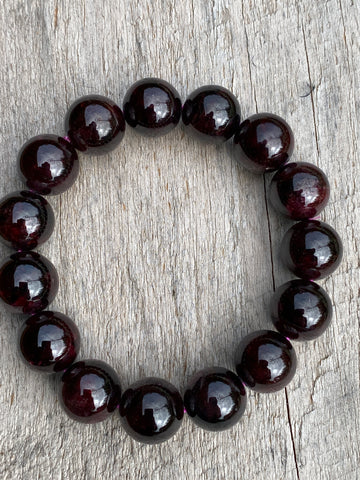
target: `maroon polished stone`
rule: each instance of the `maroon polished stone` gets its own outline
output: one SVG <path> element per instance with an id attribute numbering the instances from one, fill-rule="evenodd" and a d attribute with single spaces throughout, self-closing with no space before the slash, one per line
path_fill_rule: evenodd
<path id="1" fill-rule="evenodd" d="M 139 133 L 149 136 L 159 136 L 167 133 L 176 127 L 180 119 L 181 113 L 181 100 L 179 95 L 175 88 L 166 81 L 156 78 L 146 78 L 136 82 L 130 87 L 125 96 L 123 105 L 125 121 Z"/>
<path id="2" fill-rule="evenodd" d="M 80 338 L 78 329 L 74 322 L 67 316 L 59 312 L 48 311 L 44 311 L 33 315 L 26 320 L 20 330 L 19 335 L 19 346 L 20 354 L 25 363 L 31 368 L 46 373 L 52 373 L 64 370 L 70 366 L 74 361 L 78 353 L 80 344 Z"/>
<path id="3" fill-rule="evenodd" d="M 239 421 L 245 410 L 246 404 L 246 391 L 241 381 L 237 375 L 227 369 L 220 367 L 209 367 L 198 372 L 190 379 L 185 391 L 184 398 L 184 403 L 186 411 L 194 422 L 199 426 L 207 430 L 214 431 L 219 431 L 227 429 L 234 425 Z"/>
<path id="4" fill-rule="evenodd" d="M 182 120 L 186 131 L 194 136 L 207 142 L 218 143 L 224 142 L 233 136 L 239 125 L 240 121 L 240 107 L 238 102 L 234 95 L 228 90 L 223 87 L 215 85 L 210 85 L 201 87 L 191 93 L 186 100 L 182 112 Z"/>
<path id="5" fill-rule="evenodd" d="M 69 188 L 75 181 L 78 175 L 79 169 L 79 163 L 76 151 L 72 145 L 64 139 L 55 135 L 42 135 L 32 138 L 23 146 L 19 153 L 18 160 L 18 165 L 20 176 L 28 188 L 33 191 L 43 195 L 55 195 L 63 192 Z"/>
<path id="6" fill-rule="evenodd" d="M 281 244 L 280 253 L 282 260 L 287 268 L 297 276 L 301 278 L 311 280 L 321 279 L 332 273 L 340 264 L 342 257 L 343 249 L 341 239 L 335 230 L 329 225 L 324 222 L 312 220 L 310 221 L 301 221 L 292 226 L 285 234 Z"/>
<path id="7" fill-rule="evenodd" d="M 0 267 L 0 298 L 9 312 L 31 314 L 44 309 L 54 300 L 58 289 L 59 282 L 57 273 L 53 264 L 43 256 L 34 252 L 18 252 L 3 261 Z"/>
<path id="8" fill-rule="evenodd" d="M 269 189 L 269 197 L 272 204 L 277 211 L 290 218 L 297 220 L 307 219 L 317 216 L 324 208 L 328 201 L 330 193 L 330 188 L 328 180 L 323 171 L 314 165 L 304 162 L 299 162 L 295 163 L 290 163 L 280 168 L 272 179 Z"/>
<path id="9" fill-rule="evenodd" d="M 176 388 L 170 383 L 162 379 L 150 377 L 134 383 L 125 391 L 122 397 L 119 411 L 122 425 L 129 435 L 139 442 L 148 443 L 159 443 L 165 441 L 175 434 L 180 427 L 184 412 L 184 405 L 180 394 Z"/>
<path id="10" fill-rule="evenodd" d="M 332 316 L 332 306 L 331 301 L 326 291 L 317 284 L 308 280 L 298 280 L 289 281 L 276 289 L 271 301 L 271 315 L 274 325 L 279 332 L 288 338 L 299 340 L 311 340 L 321 335 L 330 324 Z"/>
<path id="11" fill-rule="evenodd" d="M 116 148 L 124 137 L 125 127 L 125 120 L 121 109 L 113 101 L 106 97 L 99 95 L 89 95 L 80 98 L 71 105 L 67 113 L 65 120 L 65 129 L 70 140 L 74 147 L 81 152 L 93 155 L 99 155 L 108 153 Z"/>
<path id="12" fill-rule="evenodd" d="M 121 395 L 121 388 L 119 379 L 117 373 L 109 365 L 102 361 L 90 359 L 77 362 L 67 369 L 61 378 L 59 395 L 60 403 L 67 414 L 74 420 L 84 423 L 96 423 L 104 420 L 114 413 L 119 404 Z"/>
<path id="13" fill-rule="evenodd" d="M 291 380 L 295 374 L 297 361 L 295 352 L 290 342 L 278 332 L 267 330 L 261 330 L 250 333 L 243 339 L 237 349 L 235 360 L 237 373 L 243 382 L 250 388 L 255 391 L 264 393 L 278 391 L 287 385 Z"/>
<path id="14" fill-rule="evenodd" d="M 242 122 L 234 137 L 234 151 L 235 159 L 243 166 L 252 172 L 260 174 L 266 172 L 274 171 L 287 162 L 292 154 L 294 147 L 294 139 L 292 131 L 290 127 L 285 120 L 278 116 L 270 113 L 260 113 L 251 116 Z"/>
<path id="15" fill-rule="evenodd" d="M 52 234 L 54 227 L 54 214 L 50 205 L 43 197 L 28 191 L 17 191 L 6 196 L 0 200 L 0 240 L 6 245 L 17 250 L 30 250 L 44 243 Z"/>

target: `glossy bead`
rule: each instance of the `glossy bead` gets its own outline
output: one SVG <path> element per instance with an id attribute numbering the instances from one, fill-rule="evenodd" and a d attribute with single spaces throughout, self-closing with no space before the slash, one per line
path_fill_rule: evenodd
<path id="1" fill-rule="evenodd" d="M 314 165 L 304 162 L 298 162 L 288 164 L 279 169 L 272 179 L 269 189 L 269 197 L 274 208 L 282 214 L 290 218 L 297 220 L 307 219 L 317 216 L 324 208 L 328 201 L 330 193 L 330 188 L 328 180 L 323 171 Z"/>
<path id="2" fill-rule="evenodd" d="M 28 191 L 18 191 L 10 194 L 0 200 L 0 239 L 2 243 L 17 250 L 30 250 L 44 243 L 52 234 L 54 227 L 54 214 L 50 205 L 43 197 Z"/>
<path id="3" fill-rule="evenodd" d="M 124 137 L 125 127 L 125 122 L 123 114 L 120 108 L 111 99 L 98 95 L 90 95 L 79 98 L 71 105 L 67 113 L 65 120 L 65 129 L 74 147 L 81 152 L 93 155 L 99 155 L 108 153 L 116 148 Z"/>
<path id="4" fill-rule="evenodd" d="M 159 443 L 168 439 L 175 434 L 180 427 L 184 412 L 184 405 L 180 394 L 176 388 L 168 382 L 159 378 L 149 377 L 134 383 L 125 391 L 122 397 L 119 411 L 122 425 L 129 435 L 139 442 L 148 443 Z"/>
<path id="5" fill-rule="evenodd" d="M 0 297 L 8 311 L 15 313 L 20 313 L 31 314 L 44 309 L 52 302 L 55 297 L 58 290 L 59 281 L 57 272 L 53 264 L 43 256 L 34 252 L 19 252 L 12 255 L 4 261 L 0 266 Z"/>
<path id="6" fill-rule="evenodd" d="M 30 368 L 46 373 L 50 373 L 59 372 L 69 367 L 74 361 L 78 353 L 80 344 L 80 338 L 78 329 L 73 321 L 68 317 L 62 313 L 50 311 L 42 311 L 28 318 L 24 323 L 19 332 L 19 348 L 21 357 Z"/>
<path id="7" fill-rule="evenodd" d="M 62 376 L 60 384 L 59 398 L 61 405 L 70 418 L 79 422 L 86 423 L 95 423 L 100 422 L 108 418 L 118 407 L 121 395 L 121 388 L 119 379 L 117 374 L 109 365 L 102 361 L 92 360 L 85 360 L 74 363 Z"/>
<path id="8" fill-rule="evenodd" d="M 290 342 L 283 336 L 277 332 L 268 330 L 261 330 L 250 333 L 242 340 L 236 352 L 236 370 L 240 378 L 248 387 L 257 392 L 265 393 L 278 391 L 287 385 L 291 380 L 295 374 L 297 361 L 295 352 Z"/>
<path id="9" fill-rule="evenodd" d="M 234 151 L 235 159 L 243 166 L 254 173 L 261 173 L 273 171 L 277 169 L 288 161 L 293 152 L 294 146 L 294 140 L 293 133 L 289 125 L 279 116 L 269 113 L 260 113 L 251 116 L 242 122 L 237 132 L 234 137 Z"/>
<path id="10" fill-rule="evenodd" d="M 176 127 L 180 119 L 181 113 L 181 100 L 179 95 L 175 88 L 165 81 L 157 78 L 147 78 L 138 81 L 132 85 L 125 95 L 123 107 L 126 122 L 138 132 L 147 136 L 159 136 L 167 133 Z"/>
<path id="11" fill-rule="evenodd" d="M 62 193 L 70 187 L 75 181 L 79 172 L 79 163 L 76 151 L 72 145 L 64 139 L 55 135 L 41 135 L 32 138 L 21 148 L 18 158 L 18 167 L 21 178 L 29 189 L 42 195 L 54 195 Z"/>
<path id="12" fill-rule="evenodd" d="M 186 100 L 182 112 L 182 121 L 187 132 L 198 138 L 205 140 L 206 142 L 219 143 L 224 142 L 232 137 L 238 128 L 240 121 L 240 107 L 238 102 L 234 95 L 228 90 L 220 86 L 212 85 L 199 88 L 191 93 Z"/>
<path id="13" fill-rule="evenodd" d="M 239 377 L 232 372 L 224 368 L 218 367 L 211 367 L 202 370 L 195 374 L 190 380 L 186 388 L 184 396 L 184 403 L 186 411 L 194 422 L 199 426 L 207 430 L 216 431 L 226 430 L 236 424 L 244 413 L 246 405 L 246 391 Z"/>
<path id="14" fill-rule="evenodd" d="M 276 289 L 271 301 L 271 315 L 274 325 L 279 332 L 288 338 L 299 340 L 310 340 L 316 338 L 321 335 L 330 324 L 332 316 L 332 308 L 331 301 L 326 291 L 317 284 L 307 280 L 291 280 Z"/>
<path id="15" fill-rule="evenodd" d="M 282 260 L 287 268 L 297 276 L 301 278 L 311 280 L 321 279 L 332 273 L 340 264 L 343 250 L 341 240 L 336 231 L 329 225 L 323 222 L 313 220 L 299 222 L 292 226 L 286 233 L 281 244 L 280 253 Z"/>

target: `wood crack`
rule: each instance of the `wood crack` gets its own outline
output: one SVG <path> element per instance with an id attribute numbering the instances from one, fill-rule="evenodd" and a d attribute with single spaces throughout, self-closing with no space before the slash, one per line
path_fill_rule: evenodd
<path id="1" fill-rule="evenodd" d="M 318 155 L 320 155 L 320 151 L 318 137 L 315 112 L 314 99 L 313 95 L 314 89 L 310 89 L 310 95 L 312 107 L 313 120 L 316 145 Z M 311 86 L 314 85 L 312 81 L 310 67 L 309 58 L 307 48 L 305 33 L 303 23 L 302 24 L 302 30 L 304 45 L 305 54 L 306 58 L 307 68 L 309 80 L 309 83 Z"/>
<path id="2" fill-rule="evenodd" d="M 265 174 L 263 175 L 264 189 L 264 197 L 265 203 L 268 233 L 270 249 L 271 270 L 273 289 L 275 292 L 276 285 L 275 280 L 274 269 L 273 248 L 272 243 L 271 228 L 269 215 L 267 195 L 266 194 L 266 185 Z M 284 388 L 285 394 L 287 414 L 289 428 L 292 445 L 293 454 L 296 470 L 297 475 L 297 479 L 300 480 L 299 470 L 295 445 L 293 431 L 291 418 L 288 397 L 287 390 L 288 389 Z"/>
<path id="3" fill-rule="evenodd" d="M 347 65 L 350 73 L 350 71 L 349 54 L 349 50 L 348 46 L 347 39 L 345 24 L 344 18 L 342 5 L 341 0 L 339 0 L 339 5 L 341 18 L 343 29 L 343 36 L 346 52 L 347 53 L 346 57 Z"/>
<path id="4" fill-rule="evenodd" d="M 265 176 L 266 174 L 263 175 L 264 193 L 264 197 L 266 213 L 268 232 L 269 243 L 270 251 L 271 271 L 272 279 L 273 291 L 275 291 L 276 285 L 275 281 L 274 268 L 273 248 L 272 241 L 271 228 L 269 215 L 268 202 L 266 188 L 266 181 Z"/>
<path id="5" fill-rule="evenodd" d="M 244 3 L 242 6 L 242 15 L 244 23 L 244 31 L 246 42 L 246 47 L 248 63 L 249 73 L 249 77 L 251 89 L 253 93 L 255 105 L 256 113 L 258 113 L 258 108 L 255 89 L 253 86 L 252 76 L 251 65 L 251 59 L 249 49 L 249 42 L 247 30 L 245 25 L 244 8 Z"/>
<path id="6" fill-rule="evenodd" d="M 290 411 L 288 397 L 287 388 L 284 389 L 285 392 L 286 404 L 288 420 L 292 445 L 293 452 L 295 463 L 296 469 L 297 479 L 300 480 L 299 469 L 297 459 L 296 449 L 294 439 L 293 431 L 291 421 Z"/>
<path id="7" fill-rule="evenodd" d="M 264 189 L 264 199 L 265 203 L 267 224 L 268 232 L 269 244 L 271 267 L 272 282 L 273 290 L 275 290 L 274 259 L 273 256 L 273 248 L 272 241 L 270 220 L 269 215 L 268 202 L 266 192 L 266 184 L 265 175 L 263 175 Z M 300 480 L 299 470 L 296 451 L 292 426 L 289 405 L 287 391 L 285 387 L 285 394 L 287 413 L 288 422 L 290 434 L 292 445 L 293 456 L 295 464 L 296 470 L 297 480 Z M 249 43 L 247 31 L 244 23 L 244 30 L 246 41 L 246 46 L 248 62 L 249 72 L 249 78 L 252 91 L 254 96 L 254 100 L 256 109 L 256 113 L 258 113 L 258 108 L 255 89 L 253 86 L 252 78 L 251 63 L 251 59 L 249 49 Z M 307 51 L 306 53 L 310 85 L 312 85 L 310 74 L 309 63 L 307 55 Z M 315 125 L 315 134 L 318 153 L 319 149 L 317 135 L 316 124 Z M 313 93 L 311 90 L 311 99 L 313 105 Z M 315 124 L 314 104 L 313 109 L 314 122 Z M 242 8 L 242 15 L 244 20 L 244 13 Z M 304 29 L 303 32 L 304 35 Z M 305 37 L 304 40 L 305 43 Z"/>

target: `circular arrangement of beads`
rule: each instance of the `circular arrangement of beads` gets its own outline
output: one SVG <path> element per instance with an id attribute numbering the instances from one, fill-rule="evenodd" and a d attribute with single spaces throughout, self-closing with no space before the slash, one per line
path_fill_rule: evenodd
<path id="1" fill-rule="evenodd" d="M 324 208 L 329 198 L 329 183 L 324 173 L 317 167 L 306 162 L 287 163 L 294 149 L 293 132 L 282 118 L 270 113 L 256 114 L 240 122 L 240 104 L 229 90 L 219 86 L 204 86 L 190 94 L 183 106 L 177 91 L 165 81 L 153 77 L 136 82 L 126 93 L 122 110 L 110 99 L 97 95 L 81 97 L 70 108 L 65 119 L 66 137 L 43 135 L 32 138 L 21 149 L 18 159 L 19 172 L 28 189 L 10 194 L 0 200 L 0 240 L 16 251 L 0 264 L 0 297 L 8 311 L 30 315 L 19 331 L 19 350 L 22 358 L 30 368 L 47 373 L 61 372 L 59 396 L 62 407 L 71 418 L 84 423 L 94 423 L 104 420 L 117 410 L 125 430 L 136 440 L 147 443 L 156 443 L 169 439 L 179 428 L 185 411 L 196 424 L 207 430 L 224 430 L 234 425 L 243 414 L 246 404 L 245 386 L 257 392 L 273 392 L 285 387 L 293 377 L 296 369 L 296 355 L 290 340 L 311 340 L 322 334 L 331 321 L 332 307 L 329 295 L 312 280 L 324 278 L 336 269 L 342 258 L 342 243 L 332 226 L 314 219 Z M 53 209 L 43 196 L 61 194 L 74 183 L 79 171 L 77 150 L 85 154 L 105 154 L 118 146 L 124 136 L 126 123 L 142 135 L 155 136 L 166 134 L 178 125 L 181 119 L 185 130 L 198 138 L 218 144 L 233 139 L 233 155 L 237 162 L 255 173 L 276 172 L 270 183 L 269 196 L 274 208 L 291 219 L 298 220 L 285 234 L 281 247 L 281 256 L 284 263 L 299 279 L 289 281 L 275 291 L 270 306 L 272 322 L 277 331 L 265 330 L 256 331 L 242 339 L 236 351 L 234 365 L 236 373 L 218 366 L 206 368 L 196 373 L 189 381 L 182 396 L 172 384 L 160 378 L 146 378 L 135 383 L 122 392 L 117 373 L 107 363 L 92 359 L 76 361 L 80 343 L 78 329 L 70 318 L 60 312 L 45 311 L 58 291 L 58 275 L 52 263 L 43 256 L 31 251 L 50 237 L 54 227 Z"/>

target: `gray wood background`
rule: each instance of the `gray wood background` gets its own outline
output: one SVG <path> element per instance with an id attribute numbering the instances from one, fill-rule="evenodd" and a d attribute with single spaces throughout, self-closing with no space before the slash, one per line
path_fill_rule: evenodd
<path id="1" fill-rule="evenodd" d="M 0 196 L 22 187 L 16 173 L 16 153 L 27 139 L 41 133 L 63 133 L 63 118 L 70 103 L 85 93 L 105 94 L 121 104 L 127 88 L 141 77 L 156 76 L 172 82 L 183 96 L 203 84 L 222 84 L 239 97 L 243 118 L 258 111 L 270 111 L 285 117 L 292 126 L 297 140 L 293 159 L 314 162 L 327 172 L 332 187 L 331 200 L 321 218 L 335 227 L 343 238 L 345 253 L 341 268 L 322 284 L 333 300 L 335 313 L 332 325 L 320 340 L 295 344 L 299 365 L 295 378 L 286 390 L 269 396 L 249 393 L 247 410 L 241 422 L 232 430 L 218 434 L 202 431 L 185 418 L 182 428 L 171 441 L 154 447 L 137 444 L 125 435 L 116 416 L 100 425 L 86 426 L 71 421 L 61 410 L 55 394 L 56 380 L 29 371 L 19 360 L 16 350 L 17 332 L 21 319 L 0 310 L 0 479 L 249 479 L 286 480 L 359 479 L 359 243 L 360 225 L 358 184 L 359 180 L 360 71 L 359 2 L 355 0 L 258 0 L 224 0 L 200 1 L 140 0 L 136 2 L 99 0 L 5 0 L 0 5 L 0 103 L 1 107 L 0 164 Z M 278 262 L 279 240 L 290 224 L 266 206 L 267 179 L 252 175 L 238 167 L 224 148 L 200 145 L 178 129 L 164 138 L 148 140 L 128 131 L 118 150 L 107 157 L 81 158 L 81 173 L 77 184 L 63 195 L 50 198 L 57 220 L 54 236 L 39 251 L 51 259 L 60 273 L 60 291 L 52 307 L 74 318 L 82 334 L 81 358 L 95 357 L 110 363 L 119 373 L 124 387 L 143 376 L 154 375 L 166 378 L 182 389 L 196 369 L 215 364 L 233 368 L 233 351 L 242 336 L 256 329 L 271 327 L 268 307 L 273 288 L 291 277 Z M 0 248 L 3 257 L 10 253 L 4 246 Z"/>

